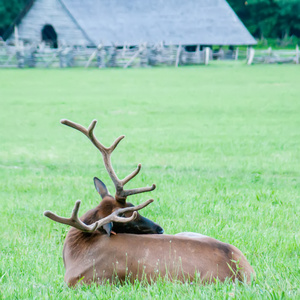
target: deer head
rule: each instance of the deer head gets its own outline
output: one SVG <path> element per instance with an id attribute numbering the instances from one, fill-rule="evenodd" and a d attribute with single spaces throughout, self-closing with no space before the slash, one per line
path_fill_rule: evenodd
<path id="1" fill-rule="evenodd" d="M 76 201 L 71 217 L 67 218 L 60 217 L 49 211 L 45 211 L 44 215 L 57 222 L 72 226 L 84 232 L 106 231 L 108 235 L 115 233 L 153 234 L 162 234 L 163 230 L 159 225 L 148 219 L 136 212 L 154 201 L 151 199 L 138 206 L 134 206 L 126 201 L 127 196 L 154 190 L 156 186 L 154 184 L 150 187 L 145 187 L 127 190 L 124 190 L 124 185 L 137 175 L 141 168 L 141 164 L 138 164 L 137 169 L 120 181 L 111 165 L 111 154 L 120 142 L 125 136 L 121 136 L 108 148 L 102 145 L 96 138 L 93 131 L 97 122 L 94 119 L 88 128 L 87 128 L 68 120 L 61 120 L 61 123 L 78 130 L 87 136 L 90 140 L 102 154 L 105 167 L 115 186 L 116 192 L 114 198 L 109 192 L 104 183 L 99 179 L 95 177 L 94 182 L 97 191 L 103 199 L 97 207 L 87 212 L 81 219 L 77 218 L 80 205 L 80 201 Z"/>

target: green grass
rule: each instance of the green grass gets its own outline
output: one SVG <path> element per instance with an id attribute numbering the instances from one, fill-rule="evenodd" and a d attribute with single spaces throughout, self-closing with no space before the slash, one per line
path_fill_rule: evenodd
<path id="1" fill-rule="evenodd" d="M 291 37 L 286 37 L 282 39 L 269 38 L 265 39 L 266 38 L 257 40 L 257 45 L 253 46 L 257 49 L 266 49 L 270 47 L 272 47 L 272 49 L 279 50 L 285 50 L 289 49 L 291 50 L 295 50 L 296 46 L 300 44 L 300 38 L 298 38 L 295 36 L 289 36 Z"/>
<path id="2" fill-rule="evenodd" d="M 205 67 L 163 68 L 120 70 L 116 69 L 12 70 L 0 70 L 0 181 L 1 242 L 0 273 L 0 299 L 176 299 L 279 299 L 300 297 L 299 245 L 300 143 L 300 68 L 295 65 L 262 65 L 252 66 L 219 62 Z M 158 188 L 150 193 L 130 197 L 130 201 L 137 204 L 153 196 L 155 202 L 143 210 L 142 214 L 156 221 L 170 234 L 185 231 L 199 232 L 235 245 L 245 254 L 257 273 L 257 280 L 251 286 L 228 283 L 202 286 L 161 281 L 153 285 L 131 284 L 70 289 L 63 282 L 64 270 L 62 258 L 62 246 L 68 228 L 43 217 L 43 211 L 49 209 L 61 215 L 69 215 L 77 198 L 82 200 L 81 213 L 95 206 L 99 200 L 93 186 L 93 176 L 99 176 L 113 192 L 113 186 L 106 173 L 99 153 L 83 134 L 58 123 L 61 118 L 67 118 L 87 126 L 92 119 L 97 119 L 96 136 L 109 146 L 118 135 L 125 134 L 127 138 L 120 143 L 113 156 L 113 163 L 120 178 L 133 170 L 140 161 L 143 166 L 142 171 L 127 187 L 131 188 L 156 183 Z"/>

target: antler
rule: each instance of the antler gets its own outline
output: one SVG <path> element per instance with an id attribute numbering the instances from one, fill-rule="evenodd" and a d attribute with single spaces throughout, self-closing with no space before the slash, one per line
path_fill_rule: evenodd
<path id="1" fill-rule="evenodd" d="M 74 227 L 84 232 L 89 232 L 91 233 L 95 231 L 106 224 L 113 222 L 126 223 L 131 221 L 135 219 L 137 215 L 136 211 L 141 209 L 145 207 L 154 201 L 153 199 L 150 199 L 145 202 L 137 206 L 131 207 L 122 208 L 115 210 L 112 214 L 89 225 L 86 224 L 81 221 L 78 216 L 78 212 L 80 207 L 81 201 L 79 200 L 76 201 L 75 205 L 70 218 L 61 217 L 55 214 L 50 211 L 44 211 L 44 215 L 54 221 L 60 223 Z M 134 211 L 133 216 L 126 218 L 117 216 L 123 213 Z"/>
<path id="2" fill-rule="evenodd" d="M 97 140 L 95 136 L 93 131 L 96 125 L 97 119 L 92 121 L 88 128 L 86 128 L 81 125 L 76 123 L 69 120 L 64 119 L 60 121 L 63 124 L 78 130 L 87 136 L 90 140 L 102 154 L 103 160 L 107 171 L 115 186 L 116 190 L 116 200 L 124 200 L 130 195 L 151 191 L 156 188 L 155 183 L 150 187 L 145 187 L 126 190 L 123 189 L 124 185 L 128 182 L 138 174 L 141 168 L 141 164 L 138 164 L 137 169 L 123 179 L 121 180 L 118 178 L 112 166 L 111 161 L 111 155 L 112 153 L 119 143 L 125 136 L 123 135 L 117 138 L 111 146 L 107 148 Z"/>

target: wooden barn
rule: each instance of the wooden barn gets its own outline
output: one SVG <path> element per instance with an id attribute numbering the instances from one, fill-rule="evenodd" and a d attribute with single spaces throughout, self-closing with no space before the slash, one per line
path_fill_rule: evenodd
<path id="1" fill-rule="evenodd" d="M 199 45 L 203 46 L 220 45 L 252 45 L 257 43 L 225 0 L 83 0 L 31 0 L 7 33 L 5 38 L 12 42 L 15 38 L 13 34 L 18 33 L 18 39 L 26 43 L 39 43 L 43 41 L 55 48 L 61 45 L 78 45 L 94 47 L 100 44 L 106 46 L 140 45 L 141 43 L 154 44 L 162 43 L 166 45 Z"/>

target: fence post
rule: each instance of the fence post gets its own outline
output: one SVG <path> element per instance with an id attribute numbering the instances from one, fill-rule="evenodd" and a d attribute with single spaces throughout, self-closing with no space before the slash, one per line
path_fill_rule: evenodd
<path id="1" fill-rule="evenodd" d="M 239 49 L 237 46 L 235 53 L 235 59 L 237 62 L 238 59 Z"/>
<path id="2" fill-rule="evenodd" d="M 99 44 L 96 49 L 90 56 L 85 66 L 85 68 L 88 68 L 94 58 L 97 56 L 99 50 L 100 51 L 102 48 L 102 44 Z M 97 59 L 98 61 L 98 56 Z M 99 64 L 98 65 L 99 67 Z"/>
<path id="3" fill-rule="evenodd" d="M 100 68 L 105 68 L 106 66 L 106 61 L 105 63 L 106 55 L 106 51 L 103 46 L 98 52 L 97 61 L 99 69 Z"/>
<path id="4" fill-rule="evenodd" d="M 249 56 L 247 64 L 250 65 L 253 63 L 253 59 L 254 59 L 255 52 L 254 48 L 250 47 L 249 52 Z"/>
<path id="5" fill-rule="evenodd" d="M 296 64 L 299 64 L 299 47 L 300 46 L 296 45 Z"/>
<path id="6" fill-rule="evenodd" d="M 27 61 L 28 67 L 33 68 L 35 67 L 36 63 L 35 56 L 36 50 L 31 48 L 30 51 L 28 58 L 28 63 Z"/>
<path id="7" fill-rule="evenodd" d="M 19 38 L 18 29 L 16 25 L 14 27 L 14 36 L 15 40 L 16 56 L 17 60 L 18 68 L 23 68 L 24 66 L 24 54 L 21 48 L 22 48 L 20 43 L 19 42 Z"/>
<path id="8" fill-rule="evenodd" d="M 110 58 L 108 62 L 108 66 L 111 67 L 116 67 L 117 65 L 117 53 L 116 48 L 115 46 L 111 46 L 109 49 L 110 54 Z"/>
<path id="9" fill-rule="evenodd" d="M 18 29 L 16 25 L 14 27 L 14 31 L 15 45 L 16 48 L 19 48 L 19 38 Z"/>
<path id="10" fill-rule="evenodd" d="M 25 64 L 25 57 L 23 41 L 18 41 L 18 46 L 16 48 L 16 56 L 18 63 L 18 68 L 24 68 Z"/>
<path id="11" fill-rule="evenodd" d="M 56 50 L 58 51 L 59 61 L 60 68 L 64 68 L 65 63 L 64 65 L 64 59 L 62 51 L 60 49 Z M 49 62 L 48 65 L 49 66 L 50 66 Z"/>
<path id="12" fill-rule="evenodd" d="M 69 67 L 73 67 L 74 65 L 74 55 L 73 50 L 74 49 L 71 48 L 67 49 L 67 51 L 65 57 L 66 55 L 66 66 Z"/>
<path id="13" fill-rule="evenodd" d="M 196 48 L 196 63 L 199 64 L 201 63 L 201 56 L 200 49 L 200 45 L 198 44 Z"/>
<path id="14" fill-rule="evenodd" d="M 272 47 L 269 47 L 267 51 L 268 51 L 269 56 L 271 56 L 272 52 Z"/>
<path id="15" fill-rule="evenodd" d="M 21 52 L 23 51 L 17 50 L 16 53 L 16 55 L 18 63 L 18 68 L 23 68 L 24 66 L 24 53 Z"/>
<path id="16" fill-rule="evenodd" d="M 143 43 L 145 44 L 140 45 L 140 49 L 141 47 L 142 49 L 140 53 L 140 67 L 147 67 L 148 65 L 148 55 L 147 51 L 148 53 L 147 43 Z"/>
<path id="17" fill-rule="evenodd" d="M 181 44 L 179 44 L 178 47 L 176 56 L 175 67 L 178 67 L 180 60 L 181 48 Z"/>
<path id="18" fill-rule="evenodd" d="M 208 65 L 209 61 L 210 48 L 209 47 L 205 47 L 204 52 L 204 61 L 205 65 Z"/>
<path id="19" fill-rule="evenodd" d="M 268 55 L 268 57 L 266 57 L 266 61 L 264 62 L 270 63 L 272 54 L 272 47 L 269 47 L 267 51 Z"/>

